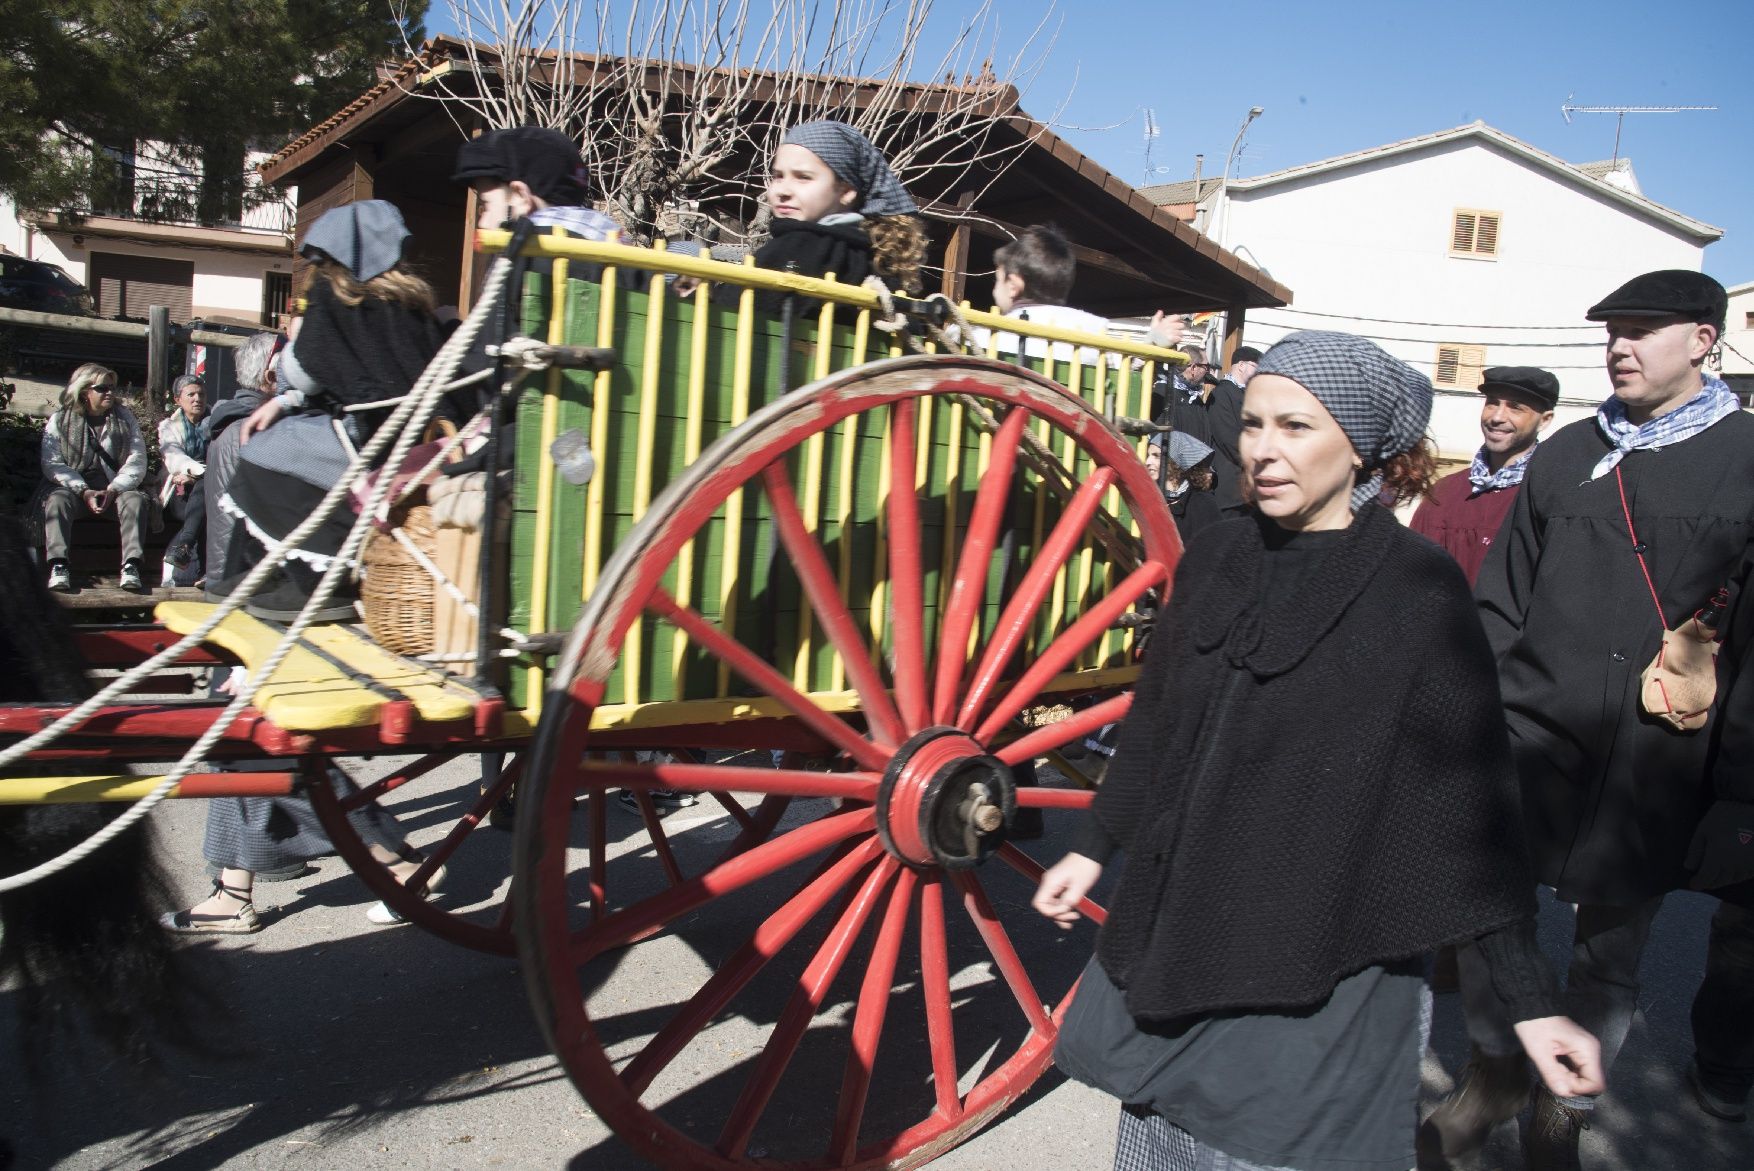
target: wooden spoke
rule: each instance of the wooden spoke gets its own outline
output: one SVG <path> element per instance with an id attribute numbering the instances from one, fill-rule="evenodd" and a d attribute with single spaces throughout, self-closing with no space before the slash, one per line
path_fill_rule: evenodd
<path id="1" fill-rule="evenodd" d="M 992 458 L 978 488 L 962 550 L 952 581 L 939 644 L 934 689 L 933 723 L 950 723 L 966 663 L 968 639 L 987 587 L 988 574 L 1000 524 L 1008 506 L 1014 471 L 1023 432 L 1032 415 L 1018 406 L 1009 412 L 994 437 Z"/>
<path id="2" fill-rule="evenodd" d="M 843 662 L 877 740 L 893 748 L 906 738 L 900 718 L 873 661 L 871 651 L 840 596 L 837 580 L 816 538 L 808 530 L 783 465 L 776 461 L 763 470 L 763 481 L 775 515 L 776 528 L 810 604 Z"/>

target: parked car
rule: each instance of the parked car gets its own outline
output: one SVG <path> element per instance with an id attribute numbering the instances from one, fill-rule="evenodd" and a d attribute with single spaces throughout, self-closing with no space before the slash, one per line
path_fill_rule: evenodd
<path id="1" fill-rule="evenodd" d="M 97 316 L 96 305 L 90 292 L 58 266 L 49 263 L 8 256 L 0 257 L 0 307 L 4 307 L 80 316 Z"/>

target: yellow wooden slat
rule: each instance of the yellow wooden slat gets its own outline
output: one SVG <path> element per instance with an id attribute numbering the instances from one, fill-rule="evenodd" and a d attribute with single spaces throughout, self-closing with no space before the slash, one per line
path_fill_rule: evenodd
<path id="1" fill-rule="evenodd" d="M 536 511 L 531 575 L 530 634 L 544 631 L 549 623 L 549 579 L 554 525 L 556 480 L 554 463 L 548 454 L 557 436 L 564 374 L 559 368 L 549 370 L 544 386 L 540 431 L 540 457 L 537 468 Z M 555 260 L 547 338 L 550 344 L 565 344 L 568 307 L 565 291 L 569 261 L 561 256 Z M 525 692 L 527 705 L 533 716 L 540 713 L 545 672 L 539 664 L 525 668 Z M 521 297 L 523 290 L 515 290 L 512 295 Z"/>
<path id="2" fill-rule="evenodd" d="M 665 308 L 666 280 L 656 279 L 651 282 L 648 296 L 646 328 L 637 418 L 632 511 L 632 523 L 637 524 L 650 506 L 653 482 Z M 623 656 L 624 701 L 639 702 L 644 665 L 644 617 L 637 617 L 629 629 Z M 661 251 L 665 245 L 661 240 L 657 246 Z"/>
<path id="3" fill-rule="evenodd" d="M 744 488 L 738 487 L 727 498 L 720 589 L 720 625 L 728 636 L 735 637 L 735 609 L 737 600 L 738 572 L 737 551 L 741 549 Z M 747 417 L 749 408 L 755 313 L 754 288 L 746 287 L 740 295 L 735 340 L 731 421 L 733 426 Z M 730 684 L 730 668 L 722 661 L 719 666 L 717 691 L 720 696 L 727 695 Z M 753 268 L 754 258 L 745 257 L 748 266 Z"/>
<path id="4" fill-rule="evenodd" d="M 320 625 L 309 628 L 300 644 L 294 647 L 254 696 L 253 703 L 273 724 L 291 731 L 320 731 L 371 726 L 378 723 L 384 705 L 399 696 L 410 701 L 424 720 L 445 721 L 469 717 L 475 708 L 472 694 L 450 682 L 449 677 L 388 653 L 345 626 Z M 205 640 L 235 655 L 252 674 L 266 661 L 284 637 L 284 631 L 238 611 L 229 615 Z M 155 619 L 175 634 L 187 634 L 206 622 L 216 607 L 208 603 L 166 602 L 155 607 Z M 317 651 L 331 655 L 392 694 L 386 695 L 358 681 Z"/>
<path id="5" fill-rule="evenodd" d="M 702 282 L 691 296 L 693 310 L 687 381 L 687 416 L 684 426 L 684 467 L 691 467 L 699 457 L 702 445 L 711 297 L 711 286 Z M 695 542 L 690 541 L 679 550 L 677 563 L 676 598 L 685 605 L 695 604 Z M 671 656 L 673 677 L 679 689 L 689 640 L 681 630 L 673 631 Z"/>

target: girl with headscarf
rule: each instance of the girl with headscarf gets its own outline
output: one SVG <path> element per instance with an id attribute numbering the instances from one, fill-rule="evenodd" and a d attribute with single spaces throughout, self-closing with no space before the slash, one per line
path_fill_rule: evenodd
<path id="1" fill-rule="evenodd" d="M 1404 491 L 1431 474 L 1424 436 L 1433 396 L 1430 382 L 1368 341 L 1340 333 L 1293 333 L 1267 353 L 1245 393 L 1240 455 L 1253 514 L 1208 527 L 1187 546 L 1169 603 L 1159 612 L 1134 701 L 1105 780 L 1069 854 L 1042 878 L 1033 905 L 1065 927 L 1115 851 L 1126 854 L 1097 946 L 1064 1024 L 1056 1057 L 1066 1072 L 1123 1100 L 1115 1167 L 1403 1171 L 1414 1163 L 1420 1064 L 1430 1017 L 1427 955 L 1442 945 L 1478 939 L 1526 1050 L 1555 1094 L 1600 1093 L 1599 1051 L 1593 1038 L 1559 1013 L 1556 984 L 1535 943 L 1533 890 L 1494 664 L 1466 584 L 1454 562 L 1375 503 L 1384 486 Z"/>
<path id="2" fill-rule="evenodd" d="M 278 392 L 239 426 L 243 446 L 239 468 L 220 504 L 265 545 L 280 540 L 304 521 L 347 469 L 355 454 L 414 384 L 445 339 L 431 287 L 403 263 L 403 251 L 410 234 L 395 206 L 380 200 L 367 200 L 329 210 L 311 227 L 300 252 L 309 262 L 304 309 L 274 367 Z M 355 514 L 340 508 L 285 562 L 284 577 L 246 607 L 254 615 L 282 622 L 295 619 L 352 528 Z M 352 603 L 344 598 L 317 615 L 319 622 L 352 618 Z M 226 567 L 233 579 L 244 565 L 234 556 Z"/>
<path id="3" fill-rule="evenodd" d="M 880 151 L 858 130 L 840 121 L 817 120 L 788 129 L 771 162 L 766 192 L 773 217 L 771 238 L 754 253 L 758 266 L 819 277 L 832 272 L 839 281 L 857 285 L 874 273 L 893 291 L 918 294 L 920 287 L 919 265 L 924 256 L 927 238 L 916 207 Z"/>

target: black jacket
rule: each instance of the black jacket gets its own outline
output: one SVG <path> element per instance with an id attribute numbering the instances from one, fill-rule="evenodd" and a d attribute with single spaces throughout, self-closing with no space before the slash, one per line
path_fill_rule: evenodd
<path id="1" fill-rule="evenodd" d="M 1245 388 L 1225 377 L 1216 384 L 1207 401 L 1205 412 L 1209 438 L 1205 441 L 1213 448 L 1214 496 L 1219 509 L 1239 510 L 1245 507 L 1241 485 L 1239 445 L 1241 429 L 1241 410 Z"/>
<path id="2" fill-rule="evenodd" d="M 1212 526 L 1190 545 L 1178 568 L 1172 599 L 1159 615 L 1134 702 L 1092 818 L 1127 855 L 1097 954 L 1137 1018 L 1161 1019 L 1214 1011 L 1320 1004 L 1340 979 L 1365 967 L 1504 929 L 1520 933 L 1521 958 L 1534 966 L 1532 881 L 1520 832 L 1516 784 L 1491 657 L 1466 585 L 1453 560 L 1381 509 L 1367 508 L 1305 577 L 1262 607 L 1256 603 L 1265 558 L 1262 523 L 1247 517 Z M 1524 979 L 1540 1003 L 1517 1018 L 1551 1012 L 1550 986 Z"/>
<path id="3" fill-rule="evenodd" d="M 1508 720 L 1523 782 L 1523 802 L 1537 875 L 1566 901 L 1628 905 L 1687 885 L 1686 854 L 1696 828 L 1715 799 L 1754 802 L 1754 680 L 1742 677 L 1754 637 L 1754 602 L 1746 588 L 1754 555 L 1754 418 L 1739 413 L 1668 449 L 1630 453 L 1620 464 L 1628 505 L 1662 604 L 1662 623 L 1632 547 L 1616 476 L 1587 477 L 1609 446 L 1593 419 L 1574 422 L 1537 447 L 1509 520 L 1489 553 L 1476 584 L 1482 618 L 1500 666 Z M 1725 585 L 1735 598 L 1722 630 L 1718 699 L 1705 731 L 1681 735 L 1643 714 L 1639 703 L 1640 673 L 1657 652 L 1662 626 L 1676 627 Z"/>

